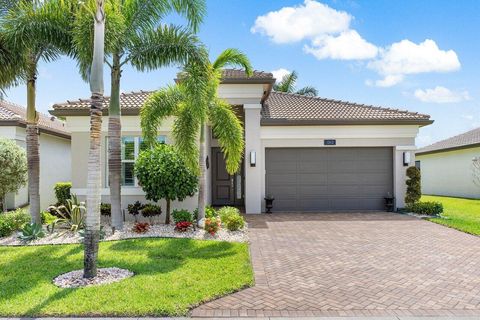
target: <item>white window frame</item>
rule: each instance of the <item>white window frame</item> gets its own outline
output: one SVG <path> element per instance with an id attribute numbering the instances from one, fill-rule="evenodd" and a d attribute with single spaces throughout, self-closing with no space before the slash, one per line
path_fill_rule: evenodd
<path id="1" fill-rule="evenodd" d="M 125 135 L 120 138 L 133 138 L 134 144 L 134 160 L 127 160 L 121 159 L 121 163 L 134 163 L 138 158 L 140 151 L 140 142 L 142 138 L 141 136 L 131 135 Z M 108 153 L 108 137 L 106 137 L 106 146 L 105 150 L 106 154 L 105 159 L 106 159 L 105 184 L 108 189 L 109 185 L 109 176 Z M 134 185 L 127 185 L 121 184 L 121 188 L 139 188 L 138 180 L 136 176 L 134 176 Z M 163 134 L 158 134 L 157 139 L 162 137 L 167 144 L 167 135 Z M 122 145 L 122 140 L 121 143 Z"/>

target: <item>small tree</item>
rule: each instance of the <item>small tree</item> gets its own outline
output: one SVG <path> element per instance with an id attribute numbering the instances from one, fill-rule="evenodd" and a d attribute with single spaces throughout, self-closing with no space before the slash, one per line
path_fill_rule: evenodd
<path id="1" fill-rule="evenodd" d="M 9 139 L 1 138 L 0 139 L 0 209 L 5 212 L 6 208 L 5 197 L 7 193 L 16 193 L 22 187 L 26 185 L 27 181 L 27 159 L 25 150 Z"/>
<path id="2" fill-rule="evenodd" d="M 406 182 L 407 186 L 407 189 L 405 198 L 405 202 L 408 204 L 412 204 L 420 200 L 421 196 L 421 174 L 419 169 L 414 166 L 412 166 L 407 169 L 406 174 L 408 178 Z"/>
<path id="3" fill-rule="evenodd" d="M 170 224 L 170 205 L 172 200 L 176 200 L 183 201 L 186 197 L 194 195 L 198 187 L 198 177 L 187 166 L 184 161 L 170 145 L 161 144 L 153 148 L 141 152 L 135 164 L 135 173 L 142 188 L 146 195 L 146 199 L 151 200 L 156 202 L 161 199 L 166 199 L 166 214 L 165 223 Z"/>

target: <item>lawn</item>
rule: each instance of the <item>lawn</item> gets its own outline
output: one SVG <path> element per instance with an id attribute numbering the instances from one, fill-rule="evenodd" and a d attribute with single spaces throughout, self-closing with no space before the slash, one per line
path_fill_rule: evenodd
<path id="1" fill-rule="evenodd" d="M 129 269 L 135 273 L 133 277 L 114 284 L 76 289 L 60 289 L 52 284 L 52 279 L 63 273 L 82 268 L 83 260 L 83 249 L 81 245 L 68 245 L 25 247 L 0 247 L 0 316 L 164 316 L 185 315 L 191 307 L 242 288 L 253 284 L 253 274 L 250 263 L 247 244 L 212 241 L 199 241 L 188 239 L 135 239 L 100 243 L 99 267 L 117 267 Z"/>
<path id="2" fill-rule="evenodd" d="M 423 196 L 421 200 L 424 201 L 438 201 L 442 203 L 444 207 L 444 211 L 443 215 L 447 219 L 437 218 L 430 219 L 430 221 L 451 227 L 471 234 L 480 235 L 480 200 L 434 196 Z"/>

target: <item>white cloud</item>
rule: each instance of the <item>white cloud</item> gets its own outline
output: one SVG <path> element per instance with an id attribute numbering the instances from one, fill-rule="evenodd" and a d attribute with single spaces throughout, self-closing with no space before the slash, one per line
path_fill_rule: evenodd
<path id="1" fill-rule="evenodd" d="M 432 72 L 449 72 L 458 70 L 461 65 L 454 50 L 441 50 L 433 40 L 427 39 L 418 45 L 408 40 L 403 40 L 393 44 L 388 48 L 381 50 L 379 59 L 369 62 L 368 67 L 374 70 L 384 77 L 384 80 L 377 81 L 379 86 L 386 84 L 394 85 L 402 81 L 405 75 Z"/>
<path id="2" fill-rule="evenodd" d="M 251 29 L 251 33 L 258 33 L 268 36 L 274 43 L 286 43 L 297 42 L 306 39 L 310 39 L 320 35 L 335 34 L 348 30 L 352 17 L 351 15 L 343 11 L 338 11 L 326 5 L 316 1 L 310 0 L 305 0 L 302 5 L 291 7 L 284 7 L 277 11 L 273 11 L 261 16 L 258 16 L 253 27 Z"/>
<path id="3" fill-rule="evenodd" d="M 453 103 L 460 102 L 465 100 L 469 100 L 470 98 L 468 91 L 464 91 L 458 92 L 452 91 L 449 89 L 441 86 L 437 86 L 432 89 L 424 89 L 426 90 L 419 89 L 415 90 L 414 95 L 417 99 L 424 102 L 435 103 Z"/>
<path id="4" fill-rule="evenodd" d="M 470 120 L 470 121 L 474 119 L 474 116 L 472 115 L 462 115 L 461 117 L 466 120 Z"/>
<path id="5" fill-rule="evenodd" d="M 276 80 L 276 82 L 280 82 L 283 78 L 286 75 L 291 73 L 292 72 L 284 68 L 281 68 L 276 70 L 271 71 L 271 72 Z"/>
<path id="6" fill-rule="evenodd" d="M 325 58 L 344 60 L 358 60 L 371 59 L 376 57 L 379 49 L 374 45 L 368 42 L 359 35 L 357 31 L 353 30 L 347 30 L 336 36 L 326 35 L 318 36 L 312 40 L 312 46 L 306 45 L 304 47 L 304 51 L 313 55 L 318 59 L 327 59 Z"/>

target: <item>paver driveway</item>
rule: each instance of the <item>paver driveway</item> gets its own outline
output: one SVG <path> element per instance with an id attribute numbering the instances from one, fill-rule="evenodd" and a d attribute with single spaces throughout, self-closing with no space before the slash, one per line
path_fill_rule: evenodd
<path id="1" fill-rule="evenodd" d="M 255 286 L 200 306 L 192 311 L 192 316 L 331 316 L 414 315 L 480 315 L 480 238 L 432 223 L 397 214 L 385 213 L 324 213 L 318 214 L 281 214 L 248 216 L 250 230 L 251 250 L 256 282 Z"/>

